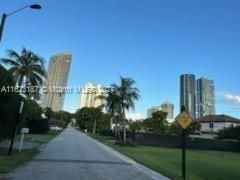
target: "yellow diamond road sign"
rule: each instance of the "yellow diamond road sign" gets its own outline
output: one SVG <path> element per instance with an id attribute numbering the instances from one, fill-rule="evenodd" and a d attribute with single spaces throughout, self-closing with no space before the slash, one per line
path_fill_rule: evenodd
<path id="1" fill-rule="evenodd" d="M 192 119 L 191 118 L 188 114 L 187 112 L 183 111 L 181 114 L 176 117 L 176 120 L 183 129 L 185 129 L 192 123 Z"/>

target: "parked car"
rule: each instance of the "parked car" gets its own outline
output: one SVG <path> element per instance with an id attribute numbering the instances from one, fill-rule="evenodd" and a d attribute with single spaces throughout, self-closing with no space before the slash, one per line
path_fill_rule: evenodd
<path id="1" fill-rule="evenodd" d="M 50 130 L 59 131 L 63 130 L 63 128 L 58 126 L 50 126 Z"/>

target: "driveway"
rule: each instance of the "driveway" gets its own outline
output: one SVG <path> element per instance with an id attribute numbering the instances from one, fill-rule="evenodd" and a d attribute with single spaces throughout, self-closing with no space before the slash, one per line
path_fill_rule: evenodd
<path id="1" fill-rule="evenodd" d="M 6 179 L 29 180 L 136 180 L 149 180 L 153 179 L 160 180 L 168 179 L 167 178 L 145 167 L 122 155 L 110 148 L 96 141 L 84 134 L 70 127 L 63 131 L 59 136 L 55 138 L 46 145 L 40 154 L 35 157 L 32 161 L 21 167 L 6 175 Z"/>

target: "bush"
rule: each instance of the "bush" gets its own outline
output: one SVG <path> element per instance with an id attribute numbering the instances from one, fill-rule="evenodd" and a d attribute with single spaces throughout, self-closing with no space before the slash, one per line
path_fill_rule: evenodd
<path id="1" fill-rule="evenodd" d="M 235 126 L 237 127 L 232 127 L 226 128 L 220 131 L 219 130 L 218 137 L 220 139 L 233 139 L 240 140 L 240 126 Z"/>
<path id="2" fill-rule="evenodd" d="M 29 129 L 29 133 L 36 134 L 46 134 L 49 130 L 49 128 L 48 121 L 46 120 L 39 119 L 41 120 L 31 120 L 27 121 L 27 126 Z"/>
<path id="3" fill-rule="evenodd" d="M 51 119 L 49 122 L 49 126 L 57 126 L 63 128 L 65 128 L 67 124 L 65 121 L 55 120 L 56 119 Z"/>
<path id="4" fill-rule="evenodd" d="M 112 130 L 101 130 L 103 131 L 99 131 L 99 134 L 103 136 L 114 136 L 114 134 Z"/>
<path id="5" fill-rule="evenodd" d="M 36 101 L 32 100 L 30 100 L 26 99 L 24 102 L 23 114 L 22 112 L 21 116 L 21 120 L 18 126 L 19 128 L 20 129 L 28 124 L 28 121 L 34 120 L 38 120 L 42 119 L 41 115 L 43 112 L 42 108 L 40 106 Z"/>

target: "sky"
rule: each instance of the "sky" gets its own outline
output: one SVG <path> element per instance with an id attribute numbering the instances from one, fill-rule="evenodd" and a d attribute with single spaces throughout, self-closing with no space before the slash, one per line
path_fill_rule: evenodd
<path id="1" fill-rule="evenodd" d="M 13 49 L 19 52 L 23 46 L 44 57 L 47 68 L 50 56 L 58 52 L 67 51 L 72 52 L 72 60 L 68 82 L 69 87 L 81 86 L 90 81 L 97 84 L 109 85 L 113 83 L 119 83 L 120 76 L 133 78 L 136 82 L 136 86 L 140 91 L 141 98 L 136 104 L 135 110 L 128 113 L 133 118 L 146 117 L 147 109 L 152 106 L 159 105 L 166 101 L 172 102 L 175 106 L 175 115 L 179 114 L 179 75 L 185 73 L 194 73 L 197 78 L 206 77 L 215 80 L 216 108 L 218 114 L 226 114 L 240 118 L 240 85 L 239 81 L 240 55 L 240 26 L 239 22 L 240 14 L 239 8 L 240 0 L 186 0 L 182 1 L 176 0 L 58 0 L 41 0 L 37 1 L 27 0 L 0 0 L 0 13 L 8 13 L 25 5 L 36 3 L 41 4 L 42 10 L 27 9 L 7 18 L 2 41 L 0 45 L 0 57 L 6 57 L 5 49 Z M 80 94 L 72 94 L 65 97 L 64 110 L 74 112 L 80 105 Z"/>

